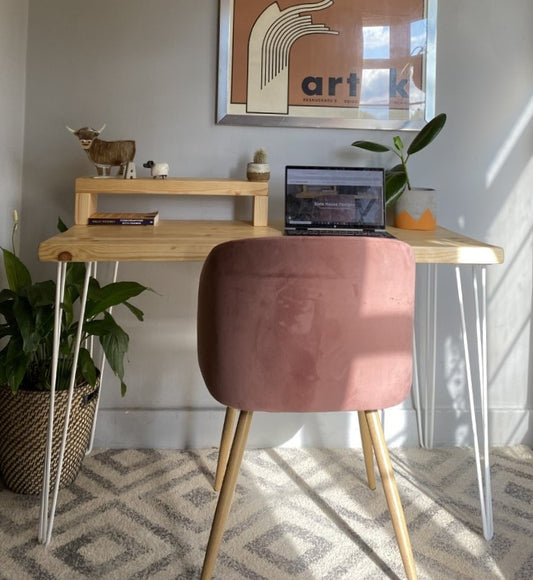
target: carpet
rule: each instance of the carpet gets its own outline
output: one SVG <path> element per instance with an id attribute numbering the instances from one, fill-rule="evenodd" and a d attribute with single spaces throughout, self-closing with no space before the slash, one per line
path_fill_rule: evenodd
<path id="1" fill-rule="evenodd" d="M 212 488 L 217 453 L 215 449 L 198 450 L 98 450 L 86 458 L 76 482 L 60 493 L 52 541 L 48 548 L 36 543 L 40 499 L 0 490 L 0 576 L 1 580 L 50 579 L 192 579 L 199 575 L 217 497 Z M 380 482 L 374 493 L 366 486 L 360 450 L 279 449 L 247 450 L 215 573 L 215 579 L 365 579 L 404 578 L 404 574 Z M 528 447 L 494 448 L 491 453 L 495 536 L 489 543 L 482 538 L 473 453 L 470 449 L 452 448 L 390 450 L 404 507 L 420 579 L 533 579 L 533 453 Z"/>

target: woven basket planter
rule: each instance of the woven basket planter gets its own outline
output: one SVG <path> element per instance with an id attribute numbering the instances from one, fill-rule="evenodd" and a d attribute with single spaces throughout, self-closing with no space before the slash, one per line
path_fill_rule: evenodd
<path id="1" fill-rule="evenodd" d="M 27 494 L 40 494 L 42 489 L 47 437 L 50 400 L 50 392 L 20 391 L 15 396 L 8 388 L 2 387 L 0 391 L 0 471 L 7 487 L 16 493 Z M 74 392 L 67 440 L 61 476 L 60 487 L 65 487 L 72 483 L 78 474 L 89 440 L 98 397 L 98 386 L 82 385 L 75 388 Z M 59 455 L 68 396 L 68 391 L 57 391 L 55 398 L 55 407 L 51 470 L 51 485 L 55 485 Z"/>

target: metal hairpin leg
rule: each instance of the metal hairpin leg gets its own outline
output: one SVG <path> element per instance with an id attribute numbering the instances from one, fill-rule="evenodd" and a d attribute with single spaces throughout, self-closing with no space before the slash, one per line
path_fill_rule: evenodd
<path id="1" fill-rule="evenodd" d="M 434 442 L 434 429 L 435 395 L 436 359 L 436 339 L 437 317 L 437 268 L 435 264 L 427 264 L 426 319 L 425 327 L 428 334 L 426 338 L 426 347 L 425 366 L 426 401 L 425 408 L 425 423 L 424 427 L 425 439 L 425 446 L 432 449 Z"/>
<path id="2" fill-rule="evenodd" d="M 476 415 L 470 356 L 470 343 L 467 330 L 460 267 L 456 266 L 456 276 L 461 322 L 462 334 L 471 420 L 474 444 L 474 449 L 484 537 L 489 541 L 493 536 L 493 521 L 488 428 L 488 403 L 487 354 L 487 329 L 486 320 L 487 316 L 486 299 L 486 266 L 472 266 L 472 275 L 476 328 L 476 341 L 479 371 L 479 390 L 481 409 L 481 430 L 478 430 Z M 479 274 L 481 270 L 481 287 L 479 287 Z"/>
<path id="3" fill-rule="evenodd" d="M 51 383 L 51 390 L 48 433 L 41 501 L 40 521 L 38 538 L 40 543 L 50 544 L 56 507 L 64 455 L 65 450 L 76 375 L 77 362 L 80 348 L 83 325 L 79 324 L 76 338 L 72 369 L 69 386 L 69 391 L 64 421 L 57 473 L 54 488 L 51 507 L 49 507 L 52 449 L 55 403 L 55 394 L 57 379 L 57 372 L 59 353 L 59 338 L 61 330 L 61 304 L 63 299 L 67 264 L 60 261 L 57 268 L 57 278 L 54 320 L 54 338 Z M 95 262 L 87 263 L 83 290 L 80 307 L 80 321 L 84 317 L 89 281 Z"/>
<path id="4" fill-rule="evenodd" d="M 470 354 L 470 341 L 467 329 L 460 266 L 455 266 L 461 324 L 461 328 L 466 370 L 466 375 L 474 449 L 484 537 L 489 541 L 493 535 L 493 520 L 489 454 L 487 378 L 486 266 L 472 266 L 472 283 L 474 298 L 477 358 L 479 370 L 479 393 L 481 408 L 481 431 L 478 427 L 476 413 Z M 426 288 L 425 333 L 421 345 L 414 339 L 413 347 L 415 356 L 413 386 L 413 394 L 420 444 L 426 448 L 432 448 L 434 440 L 435 374 L 436 350 L 436 327 L 437 273 L 435 264 L 428 264 Z M 422 351 L 421 356 L 417 359 L 418 352 L 417 345 Z M 421 391 L 419 384 L 425 385 Z"/>
<path id="5" fill-rule="evenodd" d="M 432 448 L 434 440 L 435 377 L 436 357 L 436 332 L 437 322 L 436 318 L 437 310 L 437 270 L 435 264 L 427 264 L 426 286 L 425 293 L 424 331 L 422 341 L 417 341 L 415 332 L 413 336 L 414 367 L 413 372 L 413 390 L 414 404 L 417 420 L 419 441 L 423 448 Z M 421 348 L 421 354 L 417 349 Z M 424 386 L 420 390 L 420 384 Z"/>
<path id="6" fill-rule="evenodd" d="M 96 401 L 96 405 L 94 414 L 89 443 L 86 451 L 86 455 L 91 453 L 93 449 L 95 433 L 99 407 L 101 399 L 101 395 L 103 386 L 103 382 L 106 359 L 105 354 L 102 349 L 100 367 L 100 373 L 99 394 Z M 116 282 L 118 277 L 118 272 L 119 262 L 115 262 L 114 267 L 112 283 Z M 113 309 L 111 306 L 108 311 L 111 315 Z M 96 277 L 96 264 L 95 266 L 94 274 Z M 91 347 L 91 355 L 92 353 L 92 345 Z"/>

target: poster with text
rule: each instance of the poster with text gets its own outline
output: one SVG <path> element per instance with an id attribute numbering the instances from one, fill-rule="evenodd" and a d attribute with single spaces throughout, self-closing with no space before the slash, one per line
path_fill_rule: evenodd
<path id="1" fill-rule="evenodd" d="M 300 2 L 292 0 L 220 0 L 218 111 L 217 118 L 219 123 L 238 124 L 380 128 L 418 128 L 433 115 L 435 40 L 435 21 L 431 2 L 420 0 L 324 0 L 313 2 Z"/>

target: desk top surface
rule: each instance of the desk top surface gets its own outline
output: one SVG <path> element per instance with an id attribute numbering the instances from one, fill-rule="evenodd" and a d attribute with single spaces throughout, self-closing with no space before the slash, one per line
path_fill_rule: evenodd
<path id="1" fill-rule="evenodd" d="M 162 221 L 156 226 L 119 226 L 77 225 L 62 233 L 42 242 L 39 247 L 39 260 L 44 261 L 187 261 L 203 260 L 214 246 L 229 240 L 253 237 L 278 236 L 282 235 L 281 227 L 254 226 L 246 222 L 210 221 Z M 414 249 L 416 261 L 420 263 L 479 264 L 495 264 L 503 262 L 504 256 L 502 248 L 480 242 L 441 227 L 431 232 L 404 230 L 390 227 L 389 231 L 399 239 L 410 244 Z"/>

